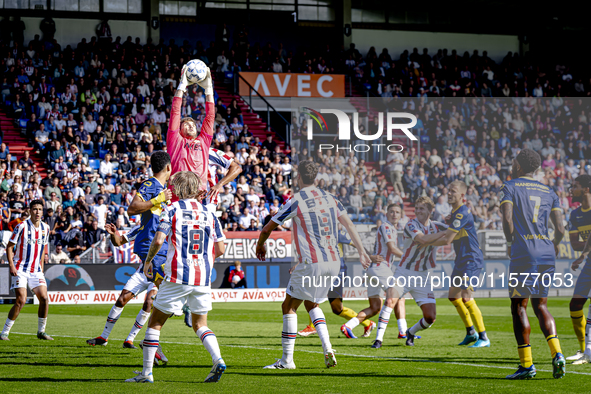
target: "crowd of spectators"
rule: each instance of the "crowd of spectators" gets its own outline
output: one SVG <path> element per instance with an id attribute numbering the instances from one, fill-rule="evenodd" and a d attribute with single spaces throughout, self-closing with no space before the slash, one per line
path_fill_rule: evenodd
<path id="1" fill-rule="evenodd" d="M 24 121 L 23 133 L 48 174 L 45 178 L 28 153 L 20 157 L 13 156 L 5 142 L 0 148 L 2 230 L 9 230 L 24 216 L 28 202 L 41 196 L 46 202 L 46 220 L 51 226 L 53 243 L 62 246 L 72 260 L 104 235 L 104 223 L 111 222 L 122 228 L 135 222 L 125 212 L 141 182 L 151 176 L 150 155 L 156 150 L 166 150 L 166 137 L 170 108 L 182 65 L 192 58 L 201 58 L 217 72 L 236 71 L 263 71 L 321 73 L 347 73 L 373 92 L 391 100 L 390 107 L 402 106 L 418 115 L 423 144 L 421 152 L 411 149 L 388 155 L 385 166 L 368 165 L 355 154 L 308 152 L 304 144 L 283 151 L 272 133 L 262 142 L 249 131 L 236 100 L 227 103 L 217 100 L 213 146 L 238 160 L 244 172 L 220 194 L 221 223 L 227 231 L 257 231 L 291 194 L 293 172 L 300 160 L 311 157 L 322 164 L 318 185 L 338 195 L 356 220 L 384 220 L 386 206 L 428 194 L 437 203 L 435 218 L 443 218 L 449 213 L 445 185 L 458 178 L 469 184 L 467 200 L 482 228 L 500 229 L 498 209 L 499 188 L 508 175 L 512 159 L 523 146 L 538 150 L 543 157 L 541 180 L 556 189 L 567 212 L 572 207 L 567 190 L 578 173 L 590 173 L 589 105 L 583 100 L 562 97 L 589 95 L 589 86 L 562 64 L 546 71 L 511 53 L 497 65 L 486 53 L 460 56 L 453 51 L 403 53 L 394 61 L 385 48 L 378 57 L 373 48 L 363 57 L 353 44 L 349 49 L 327 46 L 319 50 L 291 50 L 249 43 L 245 27 L 231 45 L 213 42 L 206 49 L 201 43 L 177 45 L 174 40 L 142 43 L 139 38 L 80 41 L 79 45 L 62 47 L 56 40 L 45 42 L 36 37 L 24 47 L 15 42 L 0 42 L 1 97 L 5 112 L 18 124 Z M 184 99 L 180 115 L 203 121 L 205 99 L 198 85 L 192 85 Z M 305 123 L 295 118 L 291 129 L 303 136 Z M 438 96 L 466 96 L 452 101 L 435 101 Z M 403 97 L 415 97 L 414 101 L 394 100 Z M 482 99 L 492 95 L 506 100 Z M 279 230 L 290 230 L 289 222 Z"/>
<path id="2" fill-rule="evenodd" d="M 567 218 L 570 212 L 579 205 L 572 202 L 569 190 L 577 176 L 591 173 L 591 101 L 580 98 L 557 97 L 542 99 L 528 97 L 506 98 L 464 98 L 441 100 L 426 99 L 402 100 L 397 104 L 412 109 L 418 120 L 414 133 L 420 134 L 421 152 L 417 152 L 417 144 L 400 152 L 386 154 L 383 165 L 367 164 L 352 152 L 333 151 L 313 152 L 313 156 L 322 164 L 319 176 L 319 186 L 337 195 L 355 219 L 374 222 L 384 219 L 389 203 L 411 202 L 422 196 L 429 196 L 436 204 L 434 219 L 443 220 L 452 212 L 447 199 L 447 185 L 456 180 L 463 180 L 468 187 L 465 203 L 472 209 L 479 229 L 502 229 L 499 207 L 502 183 L 510 177 L 512 162 L 523 147 L 533 149 L 541 155 L 541 167 L 535 175 L 537 180 L 551 187 L 557 194 Z M 308 155 L 304 148 L 304 154 L 294 153 L 294 162 Z"/>
<path id="3" fill-rule="evenodd" d="M 113 223 L 122 229 L 138 219 L 128 217 L 126 210 L 141 183 L 152 175 L 149 156 L 156 150 L 166 150 L 166 135 L 172 100 L 180 74 L 180 67 L 193 56 L 171 41 L 169 45 L 140 44 L 139 39 L 110 42 L 99 41 L 94 37 L 88 42 L 84 39 L 75 47 L 62 48 L 56 40 L 45 42 L 36 37 L 24 49 L 17 43 L 0 42 L 2 81 L 0 90 L 5 111 L 22 131 L 33 151 L 16 158 L 4 141 L 0 147 L 2 219 L 2 229 L 8 231 L 25 218 L 27 204 L 33 199 L 41 197 L 46 201 L 46 220 L 52 229 L 52 244 L 62 246 L 61 251 L 72 259 L 97 242 L 104 233 L 104 223 Z M 280 206 L 291 194 L 291 168 L 289 150 L 283 150 L 271 133 L 263 142 L 250 132 L 236 100 L 227 103 L 217 100 L 213 146 L 232 157 L 243 167 L 242 175 L 221 192 L 222 224 L 228 231 L 251 231 L 261 229 L 266 217 L 277 212 Z M 199 129 L 205 114 L 205 97 L 198 85 L 193 85 L 183 100 L 180 116 L 191 116 L 197 120 Z M 224 174 L 220 170 L 217 175 L 219 180 Z M 281 230 L 290 230 L 287 223 Z"/>

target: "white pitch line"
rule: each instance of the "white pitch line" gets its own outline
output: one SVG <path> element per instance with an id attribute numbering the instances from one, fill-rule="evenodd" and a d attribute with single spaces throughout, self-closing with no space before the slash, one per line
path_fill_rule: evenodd
<path id="1" fill-rule="evenodd" d="M 350 357 L 361 358 L 379 359 L 406 362 L 416 362 L 442 364 L 464 366 L 482 368 L 490 368 L 499 369 L 514 370 L 515 367 L 465 363 L 457 362 L 431 360 L 415 359 L 368 355 L 364 355 L 345 353 L 341 353 L 337 351 L 335 354 Z M 241 345 L 226 345 L 220 344 L 220 346 L 234 348 L 240 348 L 260 350 L 270 350 L 275 351 L 282 349 L 274 348 L 253 346 Z M 203 346 L 198 342 L 188 343 L 184 342 L 160 341 L 160 343 L 170 344 Z M 324 354 L 324 352 L 300 349 L 294 349 L 294 351 L 316 354 Z M 51 335 L 55 337 L 86 339 L 88 337 L 63 335 Z M 591 373 L 574 371 L 567 371 L 567 374 L 574 374 L 591 376 Z M 11 334 L 36 336 L 38 334 L 14 332 Z M 537 369 L 538 372 L 554 372 L 549 370 L 543 370 Z M 115 341 L 124 341 L 124 339 L 111 339 Z"/>

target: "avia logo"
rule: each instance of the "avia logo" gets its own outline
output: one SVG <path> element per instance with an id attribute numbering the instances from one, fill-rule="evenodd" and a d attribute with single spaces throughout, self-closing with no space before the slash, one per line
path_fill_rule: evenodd
<path id="1" fill-rule="evenodd" d="M 410 113 L 398 112 L 378 113 L 378 129 L 375 134 L 369 135 L 359 133 L 359 115 L 355 111 L 352 116 L 353 129 L 356 139 L 369 141 L 378 139 L 382 137 L 384 129 L 384 118 L 386 125 L 387 140 L 392 140 L 393 130 L 401 130 L 410 140 L 417 141 L 417 137 L 409 130 L 417 124 L 417 117 Z M 328 133 L 328 126 L 322 114 L 332 114 L 336 116 L 338 121 L 338 136 L 339 140 L 351 140 L 351 122 L 348 115 L 344 111 L 333 109 L 321 109 L 318 111 L 306 107 L 302 107 L 301 112 L 308 114 L 312 119 L 308 119 L 308 125 L 307 140 L 313 140 L 313 125 L 312 120 L 315 120 L 321 129 L 325 129 Z M 394 119 L 409 119 L 411 123 L 395 123 Z"/>

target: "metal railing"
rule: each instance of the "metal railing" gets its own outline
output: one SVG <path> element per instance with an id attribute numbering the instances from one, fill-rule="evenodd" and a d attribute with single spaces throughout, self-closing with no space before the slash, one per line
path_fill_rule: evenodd
<path id="1" fill-rule="evenodd" d="M 111 259 L 101 260 L 100 255 L 100 245 L 102 242 L 106 242 L 106 235 L 103 235 L 101 240 L 87 248 L 84 252 L 80 254 L 81 263 L 86 264 L 101 264 L 105 263 Z"/>
<path id="2" fill-rule="evenodd" d="M 240 95 L 239 90 L 239 84 L 241 79 L 249 88 L 248 100 L 247 104 L 252 112 L 257 112 L 252 105 L 252 94 L 253 92 L 260 97 L 267 106 L 266 110 L 267 114 L 267 128 L 278 134 L 276 130 L 271 126 L 271 114 L 272 112 L 279 116 L 280 119 L 282 119 L 285 125 L 285 132 L 282 137 L 289 145 L 290 141 L 290 130 L 291 124 L 256 90 L 254 88 L 248 81 L 241 76 L 239 72 L 236 72 L 234 82 L 234 93 Z M 241 96 L 245 102 L 244 98 Z"/>

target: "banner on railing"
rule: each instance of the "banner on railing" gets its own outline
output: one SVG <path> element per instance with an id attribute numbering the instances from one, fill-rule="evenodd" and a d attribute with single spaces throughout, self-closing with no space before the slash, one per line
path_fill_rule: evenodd
<path id="1" fill-rule="evenodd" d="M 261 96 L 270 97 L 312 97 L 335 98 L 341 98 L 345 97 L 345 76 L 336 74 L 311 74 L 289 73 L 253 72 L 241 72 L 240 74 L 244 79 L 239 81 L 239 92 L 241 96 L 249 96 L 249 83 Z M 246 80 L 248 84 L 243 81 Z"/>
<path id="2" fill-rule="evenodd" d="M 222 258 L 225 260 L 256 260 L 256 247 L 260 233 L 259 231 L 248 231 L 244 232 L 225 232 L 226 239 L 225 242 L 226 249 Z M 285 231 L 273 231 L 266 242 L 267 252 L 267 258 L 274 259 L 289 260 L 292 256 L 292 251 L 291 232 Z"/>

